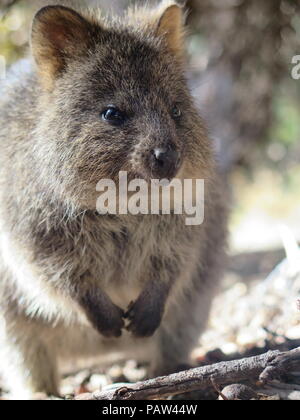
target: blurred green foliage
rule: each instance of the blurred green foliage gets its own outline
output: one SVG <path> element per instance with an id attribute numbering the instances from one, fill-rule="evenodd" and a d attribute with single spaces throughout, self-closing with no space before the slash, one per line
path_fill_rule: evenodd
<path id="1" fill-rule="evenodd" d="M 284 144 L 286 146 L 290 146 L 294 145 L 299 142 L 300 138 L 299 110 L 299 105 L 291 99 L 284 97 L 280 97 L 274 101 L 275 119 L 272 128 L 271 138 L 276 138 L 277 141 Z"/>
<path id="2" fill-rule="evenodd" d="M 13 7 L 9 9 L 2 9 L 2 15 L 0 21 L 0 54 L 4 56 L 8 65 L 11 64 L 24 55 L 28 43 L 29 37 L 30 17 L 30 13 L 28 5 L 28 2 L 21 1 Z"/>

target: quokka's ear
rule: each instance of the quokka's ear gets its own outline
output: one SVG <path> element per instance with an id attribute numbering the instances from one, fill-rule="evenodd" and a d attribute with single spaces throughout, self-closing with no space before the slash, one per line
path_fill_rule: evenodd
<path id="1" fill-rule="evenodd" d="M 182 56 L 184 49 L 184 24 L 185 16 L 183 8 L 174 1 L 170 1 L 166 0 L 162 5 L 162 12 L 161 16 L 159 20 L 157 32 L 159 36 L 164 36 L 171 51 L 177 55 Z"/>
<path id="2" fill-rule="evenodd" d="M 36 15 L 33 22 L 31 42 L 33 55 L 37 64 L 41 79 L 42 84 L 47 90 L 51 90 L 55 80 L 64 70 L 69 59 L 78 57 L 86 52 L 90 45 L 92 37 L 91 36 L 92 25 L 84 18 L 79 14 L 71 9 L 60 6 L 49 6 L 40 10 Z"/>

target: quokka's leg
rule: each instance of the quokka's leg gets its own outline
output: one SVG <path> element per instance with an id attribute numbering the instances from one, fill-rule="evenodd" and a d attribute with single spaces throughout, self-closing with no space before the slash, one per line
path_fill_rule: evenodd
<path id="1" fill-rule="evenodd" d="M 199 339 L 206 327 L 211 307 L 212 300 L 215 293 L 215 287 L 209 287 L 206 283 L 205 287 L 194 288 L 184 293 L 170 305 L 162 324 L 153 339 L 156 341 L 156 352 L 153 356 L 152 361 L 152 366 L 150 371 L 151 377 L 159 376 L 176 372 L 184 366 L 191 364 L 191 353 L 199 343 Z"/>
<path id="2" fill-rule="evenodd" d="M 23 318 L 20 320 L 16 318 L 11 324 L 6 320 L 2 319 L 0 323 L 0 353 L 1 373 L 4 377 L 5 385 L 11 393 L 12 399 L 20 399 L 25 400 L 33 398 L 35 394 L 40 393 L 55 396 L 59 395 L 58 384 L 58 378 L 55 352 L 42 336 L 46 338 L 46 332 L 42 334 L 40 328 Z"/>

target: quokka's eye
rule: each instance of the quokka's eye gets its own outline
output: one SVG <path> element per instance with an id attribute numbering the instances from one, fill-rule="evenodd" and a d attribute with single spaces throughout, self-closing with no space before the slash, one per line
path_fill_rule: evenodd
<path id="1" fill-rule="evenodd" d="M 172 117 L 176 120 L 180 119 L 182 115 L 181 109 L 176 105 L 175 105 L 172 110 Z"/>
<path id="2" fill-rule="evenodd" d="M 117 108 L 112 106 L 109 106 L 109 107 L 103 110 L 101 114 L 103 120 L 115 126 L 119 126 L 123 124 L 126 121 L 127 117 L 126 113 L 123 112 Z"/>

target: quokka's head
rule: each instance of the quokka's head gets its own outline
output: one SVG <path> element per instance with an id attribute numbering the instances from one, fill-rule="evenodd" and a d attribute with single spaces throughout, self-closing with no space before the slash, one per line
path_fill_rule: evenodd
<path id="1" fill-rule="evenodd" d="M 89 16 L 61 6 L 49 6 L 39 11 L 34 19 L 32 31 L 32 51 L 37 67 L 38 80 L 41 87 L 40 110 L 36 131 L 38 135 L 39 152 L 43 157 L 43 171 L 47 168 L 62 194 L 76 199 L 78 204 L 90 206 L 96 193 L 96 184 L 102 179 L 118 180 L 119 171 L 127 171 L 130 178 L 156 179 L 180 177 L 187 178 L 205 176 L 212 164 L 211 148 L 187 87 L 184 72 L 184 10 L 172 0 L 165 0 L 155 9 L 138 9 L 129 11 L 122 19 L 109 21 L 95 16 L 95 12 Z"/>

